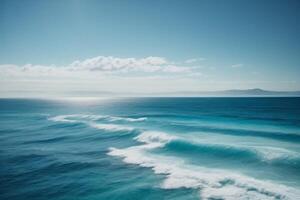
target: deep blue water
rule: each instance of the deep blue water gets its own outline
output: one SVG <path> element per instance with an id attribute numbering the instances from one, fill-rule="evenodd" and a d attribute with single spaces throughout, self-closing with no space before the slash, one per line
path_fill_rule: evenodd
<path id="1" fill-rule="evenodd" d="M 121 99 L 68 99 L 52 100 L 0 99 L 0 199 L 16 200 L 21 199 L 89 200 L 114 199 L 130 200 L 137 199 L 207 199 L 211 200 L 230 199 L 300 199 L 300 98 L 125 98 Z"/>

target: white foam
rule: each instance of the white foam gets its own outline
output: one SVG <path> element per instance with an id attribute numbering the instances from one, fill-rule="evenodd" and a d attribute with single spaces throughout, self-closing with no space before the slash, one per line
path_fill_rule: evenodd
<path id="1" fill-rule="evenodd" d="M 71 115 L 60 115 L 58 116 L 57 116 L 49 118 L 49 120 L 57 122 L 68 122 L 73 123 L 77 121 L 75 120 L 66 119 Z"/>
<path id="2" fill-rule="evenodd" d="M 71 115 L 60 115 L 53 117 L 52 117 L 48 119 L 53 121 L 60 122 L 70 122 L 74 123 L 75 122 L 79 122 L 80 119 L 97 120 L 103 118 L 105 118 L 105 116 L 99 115 L 95 115 L 79 114 L 73 114 Z"/>
<path id="3" fill-rule="evenodd" d="M 123 149 L 110 148 L 108 154 L 112 156 L 122 157 L 124 162 L 150 168 L 157 174 L 165 174 L 166 178 L 160 186 L 165 189 L 188 188 L 193 188 L 198 190 L 202 199 L 221 199 L 232 200 L 239 199 L 244 200 L 249 199 L 253 200 L 264 199 L 297 199 L 300 195 L 299 190 L 282 185 L 265 181 L 259 180 L 239 174 L 223 170 L 210 169 L 197 166 L 188 165 L 184 161 L 177 158 L 155 155 L 147 150 L 158 148 L 162 146 L 167 142 L 174 139 L 167 134 L 159 132 L 144 132 L 135 138 L 135 139 L 146 144 L 144 144 Z"/>
<path id="4" fill-rule="evenodd" d="M 95 123 L 94 121 L 96 120 L 110 118 L 110 116 L 98 115 L 94 115 L 78 114 L 75 114 L 71 115 L 61 115 L 50 118 L 48 119 L 50 120 L 58 122 L 63 122 L 74 123 L 78 122 L 86 124 L 94 128 L 103 130 L 112 131 L 130 131 L 134 130 L 134 128 L 121 125 L 113 124 Z"/>
<path id="5" fill-rule="evenodd" d="M 262 158 L 265 161 L 271 161 L 275 160 L 284 159 L 288 160 L 291 159 L 300 159 L 299 153 L 289 150 L 283 148 L 273 147 L 259 147 L 255 149 L 257 150 L 257 152 Z"/>
<path id="6" fill-rule="evenodd" d="M 81 114 L 74 114 L 70 115 L 61 115 L 49 118 L 49 120 L 63 122 L 75 122 L 81 119 L 85 119 L 94 121 L 97 120 L 102 119 L 106 119 L 109 121 L 121 121 L 134 122 L 138 122 L 147 120 L 147 118 L 145 117 L 138 118 L 134 118 L 120 117 L 103 115 Z M 68 119 L 71 118 L 73 119 Z"/>
<path id="7" fill-rule="evenodd" d="M 129 127 L 113 124 L 101 124 L 93 123 L 89 123 L 90 126 L 94 128 L 103 130 L 112 131 L 131 131 L 135 129 L 131 127 Z"/>
<path id="8" fill-rule="evenodd" d="M 120 117 L 116 117 L 112 116 L 108 118 L 110 119 L 108 120 L 113 121 L 123 121 L 134 122 L 138 122 L 147 120 L 147 119 L 146 117 L 134 118 Z"/>
<path id="9" fill-rule="evenodd" d="M 147 144 L 154 143 L 160 143 L 164 144 L 168 142 L 177 138 L 176 136 L 172 136 L 167 134 L 163 132 L 153 131 L 144 131 L 136 137 L 134 139 L 140 142 L 147 143 Z"/>

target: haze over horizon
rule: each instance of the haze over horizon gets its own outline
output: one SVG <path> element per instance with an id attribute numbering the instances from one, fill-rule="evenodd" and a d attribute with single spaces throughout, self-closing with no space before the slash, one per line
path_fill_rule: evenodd
<path id="1" fill-rule="evenodd" d="M 110 1 L 32 1 L 0 1 L 0 97 L 21 96 L 42 96 L 75 93 L 79 91 L 86 93 L 108 92 L 122 94 L 143 93 L 147 94 L 210 91 L 259 88 L 274 91 L 300 91 L 300 26 L 298 22 L 300 18 L 299 1 L 232 1 L 228 2 L 212 1 Z"/>

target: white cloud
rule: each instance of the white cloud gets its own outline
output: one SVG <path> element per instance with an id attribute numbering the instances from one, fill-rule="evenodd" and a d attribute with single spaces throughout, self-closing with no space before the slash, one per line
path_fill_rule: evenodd
<path id="1" fill-rule="evenodd" d="M 191 72 L 192 69 L 188 67 L 179 66 L 173 65 L 169 65 L 165 66 L 162 70 L 163 72 L 178 73 L 184 73 Z"/>
<path id="2" fill-rule="evenodd" d="M 165 58 L 159 57 L 148 57 L 139 59 L 135 58 L 120 58 L 109 56 L 110 57 L 100 56 L 92 58 L 81 61 L 76 61 L 70 64 L 70 67 L 76 70 L 108 71 L 135 70 L 143 70 L 150 71 L 154 70 L 155 71 L 159 70 L 162 66 L 167 64 L 168 62 Z M 147 70 L 147 68 L 154 68 L 151 70 L 152 69 Z"/>
<path id="3" fill-rule="evenodd" d="M 230 66 L 233 68 L 239 68 L 244 66 L 244 64 L 238 63 L 240 64 L 234 64 Z"/>
<path id="4" fill-rule="evenodd" d="M 0 65 L 0 93 L 11 92 L 18 95 L 18 91 L 22 91 L 26 93 L 31 91 L 55 92 L 60 92 L 62 93 L 72 91 L 98 91 L 129 92 L 152 92 L 175 91 L 179 89 L 200 87 L 197 83 L 201 74 L 198 68 L 186 65 L 179 65 L 162 57 L 128 58 L 119 58 L 110 56 L 108 57 L 100 56 L 98 57 L 75 61 L 68 65 L 61 66 L 49 65 L 38 65 L 28 64 L 20 66 L 18 65 Z"/>
<path id="5" fill-rule="evenodd" d="M 27 64 L 22 66 L 12 65 L 0 65 L 0 72 L 5 75 L 16 75 L 14 76 L 22 75 L 31 76 L 48 75 L 46 76 L 56 75 L 60 76 L 64 74 L 66 75 L 71 72 L 73 73 L 78 72 L 89 72 L 107 74 L 129 73 L 131 72 L 146 73 L 144 74 L 157 72 L 158 73 L 189 73 L 192 69 L 191 67 L 183 66 L 178 66 L 175 64 L 173 64 L 162 57 L 147 57 L 138 59 L 136 58 L 120 58 L 109 56 L 110 57 L 100 56 L 97 57 L 91 58 L 84 60 L 80 61 L 80 60 L 75 61 L 68 65 L 64 66 L 56 66 L 52 65 L 48 66 L 37 65 Z"/>
<path id="6" fill-rule="evenodd" d="M 204 58 L 193 58 L 189 59 L 185 60 L 186 61 L 184 62 L 189 64 L 190 63 L 194 63 L 199 61 L 203 61 L 206 59 Z"/>

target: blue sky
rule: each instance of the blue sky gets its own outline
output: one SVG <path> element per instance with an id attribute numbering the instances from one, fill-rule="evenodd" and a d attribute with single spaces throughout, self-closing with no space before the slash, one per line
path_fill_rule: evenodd
<path id="1" fill-rule="evenodd" d="M 76 0 L 30 1 L 1 0 L 0 5 L 0 65 L 1 75 L 0 90 L 9 93 L 43 91 L 102 91 L 123 92 L 144 91 L 148 92 L 187 91 L 258 88 L 274 90 L 300 90 L 300 22 L 300 1 L 268 1 L 264 0 L 256 1 L 204 1 L 198 0 L 177 1 L 173 0 L 135 1 L 97 1 L 93 0 L 81 1 Z M 74 71 L 74 61 L 78 61 L 76 66 Z M 132 64 L 129 58 L 135 59 Z M 66 85 L 62 90 L 61 84 Z"/>

